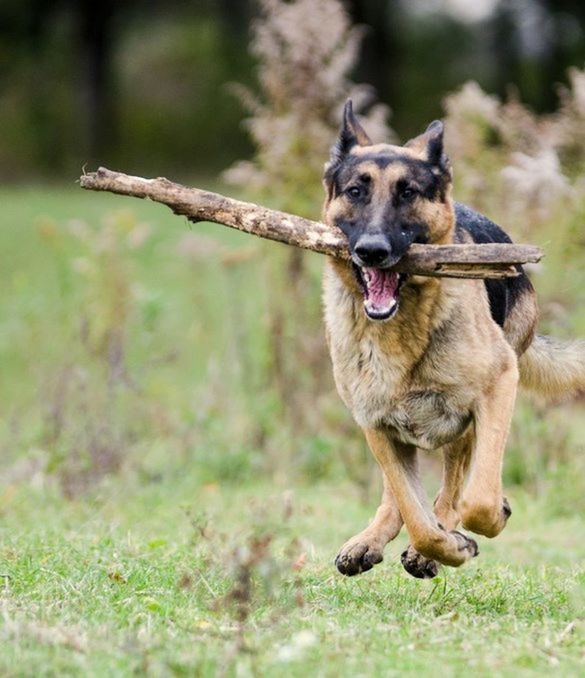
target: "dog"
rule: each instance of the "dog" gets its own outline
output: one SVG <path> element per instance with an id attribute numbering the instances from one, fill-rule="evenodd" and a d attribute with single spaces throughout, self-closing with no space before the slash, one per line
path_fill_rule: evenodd
<path id="1" fill-rule="evenodd" d="M 457 567 L 479 554 L 477 542 L 457 529 L 460 522 L 466 530 L 492 539 L 501 532 L 512 512 L 502 489 L 502 465 L 518 384 L 552 398 L 585 390 L 585 342 L 561 342 L 534 334 L 539 314 L 534 289 L 521 266 L 517 277 L 500 280 L 469 280 L 408 276 L 391 270 L 414 242 L 430 244 L 512 242 L 505 232 L 489 219 L 452 199 L 452 170 L 444 149 L 444 128 L 440 120 L 430 124 L 424 133 L 402 146 L 373 143 L 353 113 L 351 99 L 345 105 L 341 129 L 324 172 L 324 221 L 341 229 L 347 238 L 352 261 L 330 258 L 325 268 L 323 292 L 326 333 L 337 391 L 363 432 L 383 475 L 383 498 L 370 525 L 343 545 L 335 561 L 340 573 L 350 576 L 365 572 L 383 560 L 383 550 L 405 525 L 411 542 L 400 558 L 407 572 L 417 578 L 434 578 L 441 564 Z M 417 450 L 443 450 L 443 483 L 432 508 L 422 488 L 417 471 Z"/>

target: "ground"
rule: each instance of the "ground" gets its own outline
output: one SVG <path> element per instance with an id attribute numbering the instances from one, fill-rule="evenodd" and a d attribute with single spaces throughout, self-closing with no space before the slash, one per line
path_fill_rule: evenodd
<path id="1" fill-rule="evenodd" d="M 384 562 L 366 575 L 347 579 L 335 571 L 333 557 L 344 539 L 364 524 L 372 510 L 361 503 L 353 487 L 338 483 L 288 489 L 257 483 L 247 487 L 198 486 L 194 478 L 169 477 L 131 488 L 119 478 L 83 501 L 65 501 L 43 484 L 2 496 L 2 542 L 0 560 L 4 586 L 0 632 L 0 674 L 5 675 L 251 675 L 420 675 L 439 665 L 442 675 L 457 676 L 472 670 L 478 675 L 581 675 L 585 666 L 584 604 L 585 600 L 585 527 L 580 517 L 542 520 L 543 508 L 521 493 L 513 496 L 514 516 L 504 533 L 496 541 L 481 540 L 479 557 L 461 569 L 444 569 L 437 579 L 423 582 L 407 576 L 398 559 L 405 542 L 404 535 L 388 547 Z M 239 578 L 234 564 L 245 558 L 250 536 L 272 535 L 272 543 L 251 569 L 254 584 L 244 622 L 232 591 Z"/>

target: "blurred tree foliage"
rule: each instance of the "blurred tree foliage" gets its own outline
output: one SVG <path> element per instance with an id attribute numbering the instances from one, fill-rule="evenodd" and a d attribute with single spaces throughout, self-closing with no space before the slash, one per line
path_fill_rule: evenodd
<path id="1" fill-rule="evenodd" d="M 224 85 L 231 81 L 254 83 L 255 65 L 247 50 L 249 27 L 258 13 L 258 3 L 247 0 L 1 0 L 0 15 L 0 176 L 6 180 L 72 176 L 85 162 L 118 165 L 132 172 L 188 174 L 213 172 L 252 150 L 240 124 L 243 111 Z M 585 62 L 585 4 L 577 0 L 483 0 L 474 3 L 455 0 L 345 0 L 353 21 L 368 27 L 354 78 L 372 84 L 394 113 L 393 126 L 403 138 L 415 133 L 431 118 L 439 115 L 442 95 L 472 78 L 485 89 L 502 97 L 511 84 L 536 112 L 553 111 L 559 102 L 555 83 L 566 82 L 567 67 Z"/>
<path id="2" fill-rule="evenodd" d="M 0 5 L 0 175 L 7 179 L 30 177 L 53 177 L 77 172 L 83 163 L 120 164 L 133 171 L 153 172 L 182 170 L 193 171 L 221 167 L 250 148 L 239 127 L 242 112 L 223 84 L 231 80 L 250 81 L 253 67 L 246 51 L 248 12 L 246 2 L 202 0 L 157 0 L 146 2 L 139 0 L 4 0 Z"/>

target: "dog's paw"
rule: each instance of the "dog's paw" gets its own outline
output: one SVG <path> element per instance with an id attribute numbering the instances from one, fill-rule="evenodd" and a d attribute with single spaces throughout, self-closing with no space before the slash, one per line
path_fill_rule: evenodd
<path id="1" fill-rule="evenodd" d="M 454 536 L 458 543 L 458 547 L 459 551 L 466 552 L 469 558 L 476 557 L 479 555 L 479 550 L 477 542 L 458 531 L 451 531 L 450 534 Z"/>
<path id="2" fill-rule="evenodd" d="M 401 562 L 405 570 L 413 577 L 421 579 L 430 579 L 435 577 L 438 573 L 440 565 L 435 561 L 419 554 L 410 544 L 405 551 L 401 555 Z"/>
<path id="3" fill-rule="evenodd" d="M 335 564 L 340 573 L 349 576 L 357 575 L 372 569 L 374 565 L 380 563 L 383 559 L 383 546 L 380 541 L 368 535 L 358 534 L 347 542 L 343 546 L 335 559 Z"/>
<path id="4" fill-rule="evenodd" d="M 501 501 L 502 503 L 491 504 L 473 503 L 463 500 L 460 507 L 462 523 L 464 528 L 481 535 L 492 538 L 498 535 L 504 528 L 508 520 L 512 513 L 508 500 L 504 497 Z"/>

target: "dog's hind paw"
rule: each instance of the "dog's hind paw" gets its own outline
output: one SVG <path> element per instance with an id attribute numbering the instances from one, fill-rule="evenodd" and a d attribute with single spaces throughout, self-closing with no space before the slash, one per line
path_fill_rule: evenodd
<path id="1" fill-rule="evenodd" d="M 481 504 L 463 500 L 461 503 L 461 513 L 462 523 L 465 528 L 477 534 L 492 538 L 498 535 L 504 528 L 512 513 L 508 500 L 504 497 L 500 503 Z"/>
<path id="2" fill-rule="evenodd" d="M 401 562 L 405 570 L 412 576 L 416 578 L 425 579 L 434 578 L 438 573 L 440 567 L 439 563 L 431 559 L 425 557 L 419 554 L 410 544 L 405 551 L 401 555 Z"/>
<path id="3" fill-rule="evenodd" d="M 350 577 L 368 571 L 383 560 L 383 547 L 379 541 L 365 535 L 358 534 L 347 542 L 344 545 L 335 559 L 335 564 L 340 573 Z"/>

